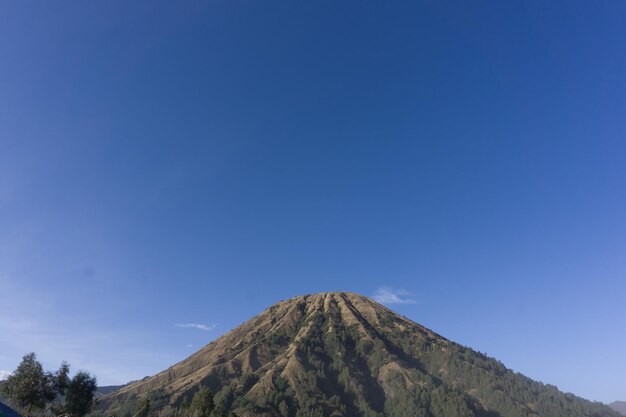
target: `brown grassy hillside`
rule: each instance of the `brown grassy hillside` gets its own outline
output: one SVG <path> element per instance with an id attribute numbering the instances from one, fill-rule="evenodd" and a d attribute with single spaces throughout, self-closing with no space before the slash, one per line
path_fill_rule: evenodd
<path id="1" fill-rule="evenodd" d="M 396 417 L 416 416 L 431 417 L 479 416 L 490 417 L 618 417 L 616 413 L 604 405 L 559 392 L 555 387 L 535 382 L 504 367 L 500 362 L 452 342 L 367 298 L 356 294 L 336 292 L 302 296 L 280 302 L 213 342 L 183 361 L 152 377 L 133 383 L 100 400 L 99 413 L 123 416 L 132 412 L 132 405 L 142 398 L 152 397 L 153 412 L 166 409 L 168 414 L 189 400 L 200 386 L 208 386 L 216 395 L 216 415 L 305 417 L 341 416 Z"/>

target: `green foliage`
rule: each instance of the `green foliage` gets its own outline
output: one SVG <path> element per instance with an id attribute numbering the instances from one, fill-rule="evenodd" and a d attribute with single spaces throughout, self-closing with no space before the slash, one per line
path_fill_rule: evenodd
<path id="1" fill-rule="evenodd" d="M 151 409 L 150 399 L 149 398 L 145 398 L 138 402 L 135 410 L 133 414 L 133 417 L 148 417 Z"/>
<path id="2" fill-rule="evenodd" d="M 182 402 L 180 408 L 184 410 L 186 410 L 190 408 L 190 404 L 189 400 L 185 397 Z"/>
<path id="3" fill-rule="evenodd" d="M 13 405 L 20 409 L 26 416 L 41 415 L 51 416 L 66 414 L 72 417 L 83 417 L 91 411 L 94 395 L 97 389 L 96 378 L 84 371 L 78 372 L 73 378 L 69 378 L 70 365 L 64 361 L 57 372 L 44 372 L 41 364 L 34 353 L 29 353 L 23 357 L 22 361 L 14 372 L 2 386 L 3 392 Z"/>
<path id="4" fill-rule="evenodd" d="M 190 408 L 191 414 L 194 417 L 209 417 L 214 408 L 214 398 L 213 394 L 209 388 L 205 387 L 201 387 L 199 391 L 195 394 L 192 400 Z"/>
<path id="5" fill-rule="evenodd" d="M 148 398 L 150 401 L 150 408 L 154 410 L 160 409 L 169 404 L 169 394 L 165 393 L 163 389 L 159 389 L 149 392 Z"/>
<path id="6" fill-rule="evenodd" d="M 52 380 L 54 385 L 54 390 L 61 395 L 66 392 L 67 388 L 70 386 L 71 380 L 69 376 L 70 369 L 70 365 L 64 361 L 61 365 L 59 369 L 54 376 Z"/>
<path id="7" fill-rule="evenodd" d="M 215 405 L 213 415 L 212 417 L 227 417 L 228 413 L 235 398 L 235 391 L 234 387 L 230 385 L 225 385 L 215 396 L 214 401 Z"/>
<path id="8" fill-rule="evenodd" d="M 84 371 L 80 371 L 67 383 L 67 387 L 65 401 L 65 409 L 68 415 L 72 417 L 82 417 L 91 411 L 93 400 L 97 387 L 97 383 L 96 378 Z"/>
<path id="9" fill-rule="evenodd" d="M 13 373 L 2 386 L 3 393 L 11 402 L 14 405 L 25 413 L 27 417 L 34 413 L 40 412 L 44 410 L 48 404 L 55 400 L 58 394 L 62 394 L 67 384 L 67 374 L 69 371 L 69 365 L 63 363 L 59 371 L 55 374 L 44 371 L 40 362 L 37 361 L 35 353 L 29 353 L 24 356 L 21 362 Z"/>
<path id="10" fill-rule="evenodd" d="M 240 379 L 240 381 L 243 392 L 247 392 L 258 380 L 258 378 L 252 373 L 244 373 Z"/>

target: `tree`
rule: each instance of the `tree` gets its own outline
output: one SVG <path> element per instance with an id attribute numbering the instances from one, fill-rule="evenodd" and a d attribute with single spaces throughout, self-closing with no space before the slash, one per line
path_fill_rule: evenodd
<path id="1" fill-rule="evenodd" d="M 71 381 L 69 376 L 70 366 L 67 362 L 63 361 L 59 369 L 52 377 L 54 383 L 55 391 L 60 394 L 63 395 L 68 387 Z"/>
<path id="2" fill-rule="evenodd" d="M 65 410 L 67 414 L 73 417 L 83 417 L 91 411 L 93 400 L 97 387 L 97 382 L 95 377 L 84 371 L 80 371 L 75 375 L 67 385 L 65 401 Z"/>
<path id="3" fill-rule="evenodd" d="M 67 389 L 71 381 L 70 376 L 69 378 L 70 365 L 64 361 L 61 365 L 58 371 L 54 373 L 46 372 L 46 376 L 52 388 L 46 399 L 49 404 L 50 402 L 50 411 L 55 415 L 65 414 L 64 404 L 57 401 L 54 401 L 57 396 L 64 396 Z"/>
<path id="4" fill-rule="evenodd" d="M 193 397 L 191 405 L 191 412 L 193 417 L 209 417 L 214 408 L 214 398 L 213 394 L 210 389 L 206 387 L 202 387 Z"/>
<path id="5" fill-rule="evenodd" d="M 29 353 L 23 357 L 22 361 L 13 373 L 0 387 L 8 399 L 28 417 L 45 410 L 49 414 L 68 414 L 72 417 L 84 417 L 91 409 L 94 395 L 97 388 L 96 378 L 84 371 L 78 372 L 72 380 L 69 376 L 70 366 L 66 361 L 62 363 L 58 371 L 54 372 L 44 372 L 42 365 L 36 358 L 35 353 Z"/>
<path id="6" fill-rule="evenodd" d="M 48 373 L 44 373 L 41 363 L 36 358 L 35 353 L 29 353 L 24 356 L 21 362 L 15 371 L 6 381 L 2 388 L 5 394 L 15 405 L 23 410 L 27 417 L 31 417 L 31 412 L 45 409 L 47 404 L 53 401 L 58 393 L 57 389 L 60 385 L 53 374 Z M 63 365 L 58 374 L 65 369 Z"/>

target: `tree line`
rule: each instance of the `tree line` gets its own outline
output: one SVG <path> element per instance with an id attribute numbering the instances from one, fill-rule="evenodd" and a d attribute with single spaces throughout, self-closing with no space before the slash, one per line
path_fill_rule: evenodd
<path id="1" fill-rule="evenodd" d="M 58 370 L 53 372 L 45 371 L 33 352 L 25 355 L 15 371 L 5 381 L 0 384 L 0 392 L 10 405 L 17 409 L 26 417 L 83 417 L 91 411 L 97 386 L 97 378 L 85 371 L 80 371 L 70 378 L 70 365 L 64 361 Z"/>

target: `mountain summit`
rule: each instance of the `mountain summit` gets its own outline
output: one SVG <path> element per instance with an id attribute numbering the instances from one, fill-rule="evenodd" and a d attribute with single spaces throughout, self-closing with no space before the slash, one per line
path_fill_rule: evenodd
<path id="1" fill-rule="evenodd" d="M 201 386 L 209 387 L 215 394 L 216 416 L 342 417 L 408 417 L 530 417 L 615 417 L 620 416 L 606 406 L 560 392 L 556 387 L 533 381 L 508 369 L 498 361 L 455 343 L 363 296 L 344 292 L 329 292 L 296 297 L 276 304 L 203 348 L 185 360 L 156 375 L 129 385 L 101 399 L 99 408 L 123 417 L 131 412 L 131 405 L 146 397 L 151 399 L 152 408 L 163 416 L 174 413 L 175 408 L 188 403 Z"/>

